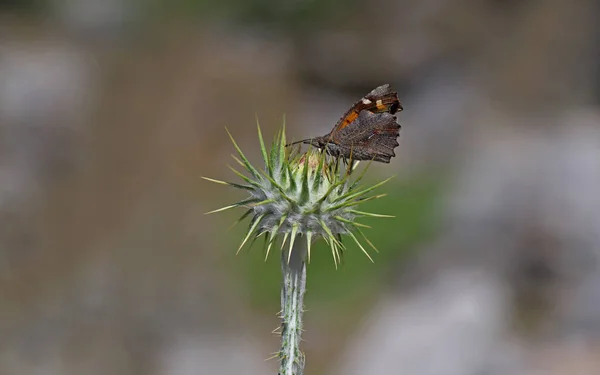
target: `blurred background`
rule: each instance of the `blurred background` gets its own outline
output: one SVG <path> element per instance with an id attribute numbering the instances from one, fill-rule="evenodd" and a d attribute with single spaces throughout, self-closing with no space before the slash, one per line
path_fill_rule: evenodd
<path id="1" fill-rule="evenodd" d="M 367 2 L 335 0 L 176 0 L 130 1 L 108 0 L 0 0 L 0 374 L 112 374 L 117 375 L 276 374 L 277 360 L 264 361 L 279 349 L 279 338 L 270 333 L 278 324 L 280 273 L 277 255 L 264 262 L 261 244 L 234 256 L 245 226 L 230 227 L 242 211 L 209 216 L 202 214 L 244 197 L 240 192 L 200 180 L 201 175 L 233 181 L 237 178 L 226 167 L 234 150 L 223 127 L 227 126 L 253 162 L 260 161 L 254 114 L 270 139 L 285 119 L 289 138 L 298 139 L 325 134 L 353 103 L 376 86 L 388 82 L 398 91 L 405 110 L 398 115 L 402 128 L 397 155 L 389 165 L 373 165 L 368 177 L 373 182 L 396 173 L 395 179 L 378 190 L 388 196 L 363 208 L 397 217 L 362 221 L 374 227 L 366 232 L 380 251 L 373 265 L 351 244 L 341 268 L 336 271 L 327 247 L 318 245 L 308 270 L 304 343 L 308 374 L 498 375 L 511 374 L 600 374 L 600 6 L 594 0 L 374 0 Z"/>

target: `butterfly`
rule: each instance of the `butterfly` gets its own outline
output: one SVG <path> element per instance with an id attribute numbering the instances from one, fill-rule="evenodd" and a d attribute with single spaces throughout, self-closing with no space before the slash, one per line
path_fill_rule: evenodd
<path id="1" fill-rule="evenodd" d="M 389 83 L 376 88 L 354 104 L 340 119 L 328 134 L 321 136 L 302 140 L 288 144 L 288 146 L 300 143 L 308 144 L 324 150 L 329 154 L 335 157 L 341 157 L 346 160 L 371 160 L 380 162 L 389 163 L 391 158 L 395 156 L 394 149 L 399 145 L 397 140 L 401 126 L 397 123 L 394 114 L 403 109 L 396 92 L 392 90 Z"/>

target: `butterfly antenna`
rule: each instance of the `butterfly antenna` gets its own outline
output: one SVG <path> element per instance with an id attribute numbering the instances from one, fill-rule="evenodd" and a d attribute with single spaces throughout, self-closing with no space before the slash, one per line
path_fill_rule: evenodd
<path id="1" fill-rule="evenodd" d="M 311 139 L 303 139 L 305 140 L 301 140 L 289 143 L 284 146 L 287 147 L 298 144 L 303 143 L 310 140 Z"/>

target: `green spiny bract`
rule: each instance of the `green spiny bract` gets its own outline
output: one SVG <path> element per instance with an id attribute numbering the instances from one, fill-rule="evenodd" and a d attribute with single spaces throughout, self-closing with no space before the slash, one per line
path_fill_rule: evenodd
<path id="1" fill-rule="evenodd" d="M 366 216 L 377 217 L 391 217 L 389 216 L 357 211 L 356 206 L 365 201 L 382 197 L 384 195 L 366 196 L 373 190 L 388 181 L 389 179 L 367 188 L 360 187 L 359 183 L 367 169 L 356 179 L 350 180 L 351 168 L 340 168 L 340 160 L 334 160 L 325 153 L 311 148 L 304 154 L 289 152 L 286 148 L 285 130 L 280 131 L 272 145 L 269 153 L 265 147 L 263 138 L 259 126 L 258 131 L 261 150 L 265 166 L 264 170 L 258 170 L 247 159 L 231 135 L 229 134 L 239 156 L 233 158 L 248 172 L 249 176 L 231 168 L 245 183 L 239 184 L 220 181 L 204 177 L 207 180 L 245 190 L 249 193 L 249 197 L 241 201 L 208 213 L 218 212 L 235 207 L 244 207 L 248 208 L 239 221 L 251 216 L 249 228 L 239 248 L 238 253 L 250 238 L 255 239 L 261 235 L 268 234 L 266 256 L 279 235 L 283 236 L 282 249 L 290 236 L 289 251 L 291 252 L 298 234 L 307 239 L 308 258 L 310 262 L 310 249 L 313 240 L 322 237 L 330 246 L 336 265 L 340 260 L 340 251 L 345 249 L 340 236 L 346 235 L 352 238 L 371 261 L 373 261 L 353 232 L 358 232 L 371 247 L 376 250 L 359 228 L 366 226 L 355 221 L 358 217 Z"/>

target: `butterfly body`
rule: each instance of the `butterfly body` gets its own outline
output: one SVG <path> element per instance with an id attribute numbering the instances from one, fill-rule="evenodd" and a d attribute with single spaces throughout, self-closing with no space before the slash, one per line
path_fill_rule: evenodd
<path id="1" fill-rule="evenodd" d="M 396 121 L 395 113 L 403 109 L 395 92 L 386 84 L 376 88 L 352 106 L 336 124 L 332 130 L 326 135 L 300 141 L 294 143 L 305 143 L 324 150 L 332 156 L 339 156 L 348 160 L 372 160 L 389 164 L 391 157 L 395 156 L 394 149 L 399 145 L 397 141 L 399 134 L 400 126 Z"/>

